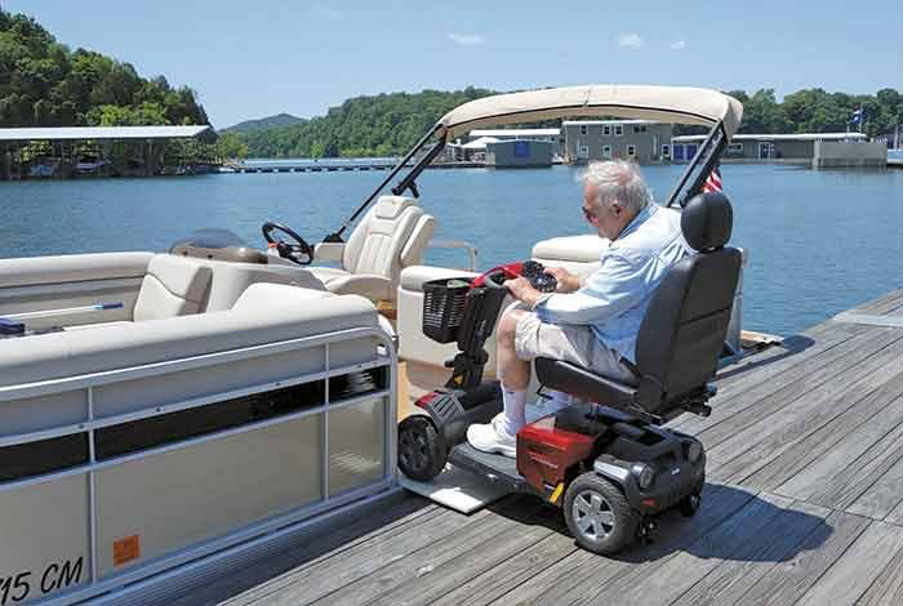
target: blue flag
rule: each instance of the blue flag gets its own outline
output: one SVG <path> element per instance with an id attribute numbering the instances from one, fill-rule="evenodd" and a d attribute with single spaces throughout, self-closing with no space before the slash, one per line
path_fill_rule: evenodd
<path id="1" fill-rule="evenodd" d="M 850 121 L 849 119 L 849 124 L 861 124 L 863 120 L 863 110 L 862 108 L 853 112 Z"/>

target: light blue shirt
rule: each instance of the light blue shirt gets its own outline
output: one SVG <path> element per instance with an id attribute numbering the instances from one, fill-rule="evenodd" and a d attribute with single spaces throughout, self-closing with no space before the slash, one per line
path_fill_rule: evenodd
<path id="1" fill-rule="evenodd" d="M 535 311 L 542 322 L 560 324 L 589 325 L 596 336 L 603 344 L 634 363 L 636 342 L 641 323 L 654 293 L 670 267 L 692 251 L 683 238 L 680 226 L 680 212 L 651 203 L 636 216 L 601 255 L 601 267 L 587 279 L 579 290 L 573 293 L 550 295 L 535 306 Z"/>

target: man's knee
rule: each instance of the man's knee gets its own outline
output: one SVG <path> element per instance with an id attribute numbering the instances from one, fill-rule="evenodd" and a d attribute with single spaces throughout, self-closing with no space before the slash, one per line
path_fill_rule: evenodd
<path id="1" fill-rule="evenodd" d="M 497 341 L 505 343 L 514 343 L 518 322 L 528 312 L 520 309 L 514 309 L 508 311 L 503 315 L 498 324 L 496 329 L 497 335 Z"/>

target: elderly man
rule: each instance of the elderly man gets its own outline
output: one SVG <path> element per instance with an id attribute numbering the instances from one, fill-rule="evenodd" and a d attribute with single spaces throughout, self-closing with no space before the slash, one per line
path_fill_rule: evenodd
<path id="1" fill-rule="evenodd" d="M 506 286 L 519 303 L 506 310 L 497 327 L 497 374 L 502 384 L 504 410 L 488 425 L 472 425 L 467 432 L 468 442 L 478 450 L 515 457 L 515 434 L 525 423 L 526 392 L 530 379 L 530 361 L 540 356 L 569 361 L 620 381 L 637 384 L 633 368 L 637 333 L 653 294 L 668 269 L 690 251 L 682 236 L 679 214 L 656 205 L 651 199 L 651 194 L 634 164 L 618 160 L 592 163 L 583 175 L 583 215 L 602 237 L 612 242 L 601 258 L 601 268 L 584 280 L 561 268 L 546 269 L 559 280 L 556 293 L 540 294 L 523 278 L 507 281 Z"/>

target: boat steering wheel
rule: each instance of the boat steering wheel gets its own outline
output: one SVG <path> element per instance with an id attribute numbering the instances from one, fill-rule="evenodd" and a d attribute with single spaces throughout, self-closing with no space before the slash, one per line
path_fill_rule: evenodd
<path id="1" fill-rule="evenodd" d="M 276 249 L 280 257 L 287 259 L 301 265 L 308 265 L 313 261 L 314 251 L 312 247 L 299 235 L 291 229 L 281 224 L 271 222 L 267 222 L 262 225 L 262 233 L 269 246 Z M 281 232 L 292 239 L 296 243 L 291 243 L 271 234 L 274 231 Z"/>

